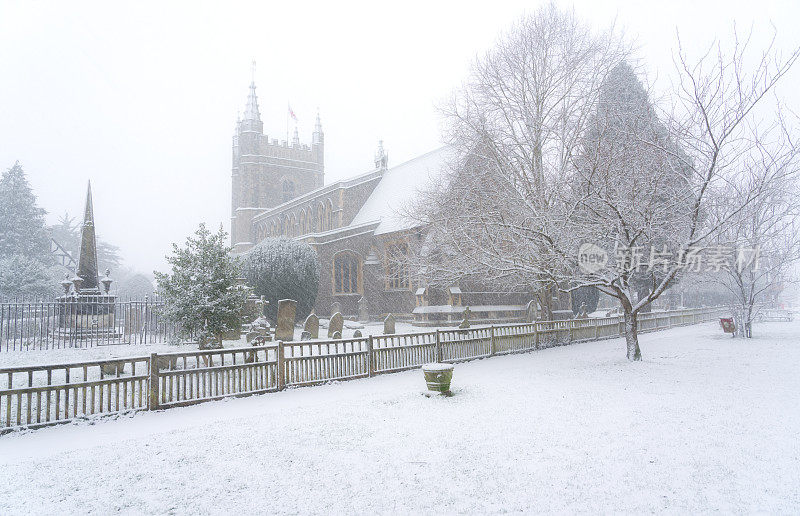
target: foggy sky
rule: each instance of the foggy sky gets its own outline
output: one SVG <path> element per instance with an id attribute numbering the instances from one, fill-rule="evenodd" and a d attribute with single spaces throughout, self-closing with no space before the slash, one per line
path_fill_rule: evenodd
<path id="1" fill-rule="evenodd" d="M 270 4 L 263 2 L 0 2 L 0 167 L 4 171 L 19 159 L 51 224 L 66 211 L 75 217 L 81 213 L 87 180 L 92 180 L 96 226 L 100 237 L 120 247 L 126 264 L 147 273 L 164 267 L 171 242 L 181 242 L 202 222 L 229 230 L 231 142 L 237 112 L 244 108 L 252 59 L 257 62 L 255 79 L 266 134 L 285 140 L 287 101 L 297 115 L 301 142 L 309 143 L 318 106 L 325 134 L 325 183 L 369 171 L 378 139 L 384 139 L 390 167 L 440 146 L 440 122 L 434 106 L 465 78 L 471 59 L 491 46 L 498 33 L 539 2 L 413 2 L 349 4 L 344 2 Z M 693 2 L 576 1 L 577 14 L 600 27 L 615 22 L 637 41 L 642 62 L 650 79 L 663 81 L 671 71 L 676 25 L 686 48 L 705 49 L 715 36 L 728 37 L 734 21 L 745 32 L 755 23 L 757 42 L 763 43 L 772 22 L 778 30 L 778 46 L 787 50 L 800 42 L 792 32 L 800 18 L 797 2 Z M 798 89 L 800 71 L 794 69 L 779 92 L 796 112 L 800 112 Z"/>

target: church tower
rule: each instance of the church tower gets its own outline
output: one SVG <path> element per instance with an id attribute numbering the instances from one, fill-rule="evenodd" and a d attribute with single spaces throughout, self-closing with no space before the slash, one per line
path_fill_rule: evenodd
<path id="1" fill-rule="evenodd" d="M 307 192 L 323 186 L 324 178 L 324 136 L 318 112 L 310 146 L 301 143 L 296 128 L 291 141 L 280 141 L 265 134 L 256 93 L 255 78 L 251 82 L 244 113 L 237 121 L 233 138 L 231 240 L 235 253 L 247 251 L 255 244 L 255 234 L 252 224 L 253 217 L 259 213 L 279 205 Z"/>

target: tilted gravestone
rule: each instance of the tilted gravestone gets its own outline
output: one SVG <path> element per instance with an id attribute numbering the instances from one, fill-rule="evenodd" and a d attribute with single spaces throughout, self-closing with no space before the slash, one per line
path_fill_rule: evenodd
<path id="1" fill-rule="evenodd" d="M 394 316 L 390 312 L 384 320 L 384 329 L 383 334 L 392 334 L 396 333 L 396 325 Z"/>
<path id="2" fill-rule="evenodd" d="M 354 331 L 353 338 L 362 338 L 362 332 L 358 329 L 357 329 Z"/>
<path id="3" fill-rule="evenodd" d="M 342 336 L 340 331 L 336 331 L 332 336 L 333 339 L 340 340 L 342 339 Z"/>
<path id="4" fill-rule="evenodd" d="M 333 302 L 331 306 L 331 318 L 334 314 L 338 313 L 341 313 L 341 306 L 339 302 Z"/>
<path id="5" fill-rule="evenodd" d="M 336 311 L 330 319 L 328 327 L 328 332 L 327 334 L 328 338 L 335 338 L 333 334 L 337 333 L 341 334 L 343 327 L 343 322 L 344 322 L 342 314 Z"/>
<path id="6" fill-rule="evenodd" d="M 277 325 L 275 335 L 275 340 L 290 341 L 294 340 L 294 332 L 296 308 L 296 301 L 287 299 L 279 300 L 278 304 Z"/>
<path id="7" fill-rule="evenodd" d="M 369 308 L 366 299 L 362 296 L 358 302 L 358 306 L 359 316 L 358 320 L 364 322 L 369 321 Z"/>
<path id="8" fill-rule="evenodd" d="M 309 333 L 312 338 L 316 339 L 319 335 L 319 318 L 312 312 L 306 319 L 304 325 L 304 331 Z"/>

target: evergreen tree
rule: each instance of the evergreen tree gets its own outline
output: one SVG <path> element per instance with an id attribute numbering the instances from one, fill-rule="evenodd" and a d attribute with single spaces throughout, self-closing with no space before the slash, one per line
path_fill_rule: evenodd
<path id="1" fill-rule="evenodd" d="M 14 166 L 7 170 L 0 179 L 0 257 L 18 256 L 39 261 L 44 264 L 51 263 L 49 238 L 44 219 L 46 211 L 36 206 L 36 198 L 32 191 L 22 168 L 17 161 Z"/>
<path id="2" fill-rule="evenodd" d="M 248 254 L 243 264 L 245 277 L 249 286 L 253 287 L 255 295 L 263 296 L 269 303 L 266 310 L 267 317 L 273 321 L 277 320 L 277 302 L 282 299 L 292 299 L 297 301 L 296 317 L 300 320 L 306 317 L 312 310 L 318 291 L 320 273 L 316 252 L 307 244 L 284 238 L 267 238 L 254 247 Z"/>
<path id="3" fill-rule="evenodd" d="M 240 317 L 245 305 L 246 291 L 236 287 L 239 270 L 238 262 L 230 255 L 230 248 L 226 243 L 227 234 L 222 228 L 216 233 L 211 233 L 202 223 L 193 237 L 188 237 L 184 248 L 174 244 L 172 255 L 165 257 L 172 268 L 171 274 L 155 272 L 159 292 L 165 301 L 164 313 L 171 320 L 179 324 L 184 339 L 195 335 L 212 338 L 221 343 L 222 334 L 240 329 L 241 322 Z"/>
<path id="4" fill-rule="evenodd" d="M 0 299 L 7 299 L 22 296 L 32 298 L 38 298 L 57 295 L 60 290 L 58 286 L 59 279 L 55 268 L 46 266 L 37 260 L 29 259 L 19 255 L 11 255 L 13 256 L 0 258 Z"/>

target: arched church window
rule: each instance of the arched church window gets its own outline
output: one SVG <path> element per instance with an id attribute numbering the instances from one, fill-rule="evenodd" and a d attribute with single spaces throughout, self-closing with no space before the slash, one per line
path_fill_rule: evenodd
<path id="1" fill-rule="evenodd" d="M 305 210 L 301 210 L 299 219 L 300 221 L 300 235 L 306 234 L 307 233 L 306 228 L 306 214 Z"/>
<path id="2" fill-rule="evenodd" d="M 283 202 L 289 201 L 295 197 L 295 186 L 293 182 L 289 180 L 284 180 L 282 183 L 282 193 L 283 197 L 282 198 Z"/>
<path id="3" fill-rule="evenodd" d="M 333 207 L 332 203 L 330 199 L 328 199 L 326 204 L 325 215 L 325 226 L 327 230 L 334 229 L 333 218 Z"/>
<path id="4" fill-rule="evenodd" d="M 360 292 L 360 284 L 361 262 L 357 255 L 351 252 L 341 252 L 334 256 L 333 266 L 334 294 L 354 294 Z"/>
<path id="5" fill-rule="evenodd" d="M 324 224 L 324 206 L 321 202 L 317 207 L 317 231 L 320 232 L 325 231 Z"/>

